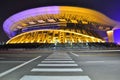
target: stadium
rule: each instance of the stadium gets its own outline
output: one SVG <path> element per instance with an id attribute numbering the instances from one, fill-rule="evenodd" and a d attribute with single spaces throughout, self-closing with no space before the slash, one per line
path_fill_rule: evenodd
<path id="1" fill-rule="evenodd" d="M 35 0 L 29 1 L 25 0 L 21 0 L 11 1 L 5 0 L 1 2 L 1 16 L 0 21 L 2 28 L 0 32 L 1 37 L 0 40 L 0 80 L 107 80 L 120 80 L 120 21 L 120 15 L 119 17 L 120 11 L 118 10 L 120 1 L 116 1 L 112 0 L 108 1 L 104 0 L 59 0 L 61 1 L 55 0 Z M 51 5 L 60 5 L 58 6 L 49 6 Z M 63 6 L 68 5 L 70 6 Z"/>
<path id="2" fill-rule="evenodd" d="M 117 22 L 113 20 L 112 20 L 103 14 L 97 11 L 85 8 L 80 7 L 64 6 L 49 6 L 45 7 L 41 7 L 30 9 L 17 13 L 10 17 L 5 21 L 3 25 L 3 29 L 10 39 L 10 40 L 7 41 L 7 44 L 11 44 L 16 43 L 14 44 L 25 43 L 51 43 L 55 44 L 60 43 L 71 43 L 69 44 L 76 43 L 87 43 L 85 42 L 92 43 L 96 43 L 115 42 L 113 38 L 113 29 L 117 26 Z"/>

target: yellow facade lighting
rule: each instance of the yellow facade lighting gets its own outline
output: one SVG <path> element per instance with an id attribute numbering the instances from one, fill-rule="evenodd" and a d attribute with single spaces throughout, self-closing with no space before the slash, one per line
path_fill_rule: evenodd
<path id="1" fill-rule="evenodd" d="M 71 20 L 72 23 L 78 23 L 77 20 Z"/>
<path id="2" fill-rule="evenodd" d="M 47 21 L 51 23 L 55 23 L 56 21 L 53 19 L 47 19 Z"/>
<path id="3" fill-rule="evenodd" d="M 104 40 L 94 37 L 78 33 L 69 31 L 61 30 L 51 30 L 47 29 L 49 30 L 36 30 L 24 33 L 21 34 L 14 37 L 7 42 L 8 44 L 11 43 L 55 43 L 57 40 L 57 43 L 69 43 L 67 42 L 75 43 L 87 41 L 88 42 L 94 42 L 93 39 L 96 41 L 98 41 L 103 42 Z"/>
<path id="4" fill-rule="evenodd" d="M 48 43 L 55 43 L 56 41 L 59 43 L 65 43 L 69 42 L 73 43 L 82 42 L 104 42 L 104 39 L 95 31 L 93 29 L 100 30 L 111 30 L 115 25 L 116 27 L 116 21 L 112 20 L 106 16 L 99 12 L 94 10 L 83 8 L 78 7 L 62 6 L 52 6 L 48 7 L 43 7 L 27 10 L 14 15 L 6 20 L 4 24 L 4 29 L 5 31 L 11 39 L 7 42 L 8 44 L 11 43 Z M 16 30 L 21 31 L 18 35 L 15 34 L 13 38 L 13 33 L 15 29 Z M 88 29 L 86 24 L 89 24 L 90 22 L 90 25 L 87 26 L 89 27 Z M 94 25 L 91 26 L 92 22 Z M 89 30 L 93 30 L 93 32 L 91 31 Z M 26 30 L 27 31 L 22 31 L 24 30 Z M 100 26 L 103 25 L 103 27 Z M 23 29 L 21 30 L 19 30 L 19 29 Z M 17 20 L 16 18 L 17 16 Z M 91 29 L 89 28 L 93 28 Z M 107 26 L 109 27 L 106 27 Z"/>

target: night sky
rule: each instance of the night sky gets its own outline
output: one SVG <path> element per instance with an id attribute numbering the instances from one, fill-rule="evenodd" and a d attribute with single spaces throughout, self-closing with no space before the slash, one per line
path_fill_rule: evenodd
<path id="1" fill-rule="evenodd" d="M 0 3 L 0 42 L 4 42 L 2 41 L 6 42 L 9 39 L 3 30 L 3 23 L 6 19 L 12 15 L 21 11 L 33 8 L 45 6 L 58 6 L 63 5 L 64 7 L 64 5 L 68 6 L 66 5 L 71 6 L 75 6 L 88 8 L 96 10 L 106 15 L 112 19 L 115 20 L 120 21 L 120 0 L 1 0 Z"/>

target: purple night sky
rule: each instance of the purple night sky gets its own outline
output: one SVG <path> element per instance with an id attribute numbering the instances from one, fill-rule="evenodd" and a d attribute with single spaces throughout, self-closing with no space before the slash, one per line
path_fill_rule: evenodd
<path id="1" fill-rule="evenodd" d="M 75 6 L 88 8 L 99 11 L 100 12 L 106 15 L 112 19 L 118 21 L 120 21 L 120 0 L 13 0 L 15 1 L 7 0 L 2 0 L 0 3 L 1 7 L 0 8 L 1 12 L 0 13 L 1 17 L 0 15 L 0 42 L 3 41 L 7 41 L 9 39 L 3 30 L 3 22 L 9 17 L 15 14 L 24 10 L 31 9 L 31 8 L 35 8 L 45 6 L 59 6 L 61 5 L 66 6 L 64 5 L 69 6 Z"/>

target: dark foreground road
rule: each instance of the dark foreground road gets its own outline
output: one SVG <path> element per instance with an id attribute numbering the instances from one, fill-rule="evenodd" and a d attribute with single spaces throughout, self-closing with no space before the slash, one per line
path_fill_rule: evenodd
<path id="1" fill-rule="evenodd" d="M 94 50 L 80 51 L 74 50 L 67 51 L 53 50 L 10 50 L 8 51 L 0 51 L 0 80 L 120 80 L 120 51 L 118 50 Z"/>

